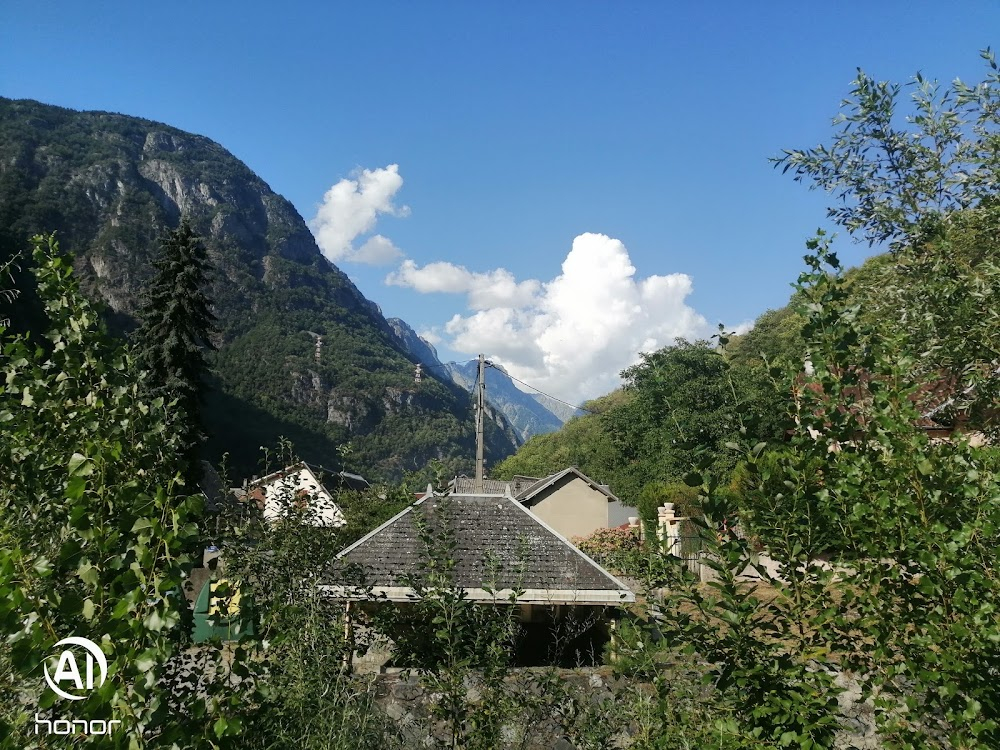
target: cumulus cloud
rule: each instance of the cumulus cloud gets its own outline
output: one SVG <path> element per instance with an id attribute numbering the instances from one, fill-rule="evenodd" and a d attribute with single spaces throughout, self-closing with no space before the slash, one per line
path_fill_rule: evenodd
<path id="1" fill-rule="evenodd" d="M 386 277 L 385 284 L 412 288 L 421 293 L 467 293 L 470 308 L 477 310 L 486 310 L 498 307 L 524 307 L 533 304 L 541 287 L 540 281 L 530 280 L 518 283 L 510 272 L 505 269 L 498 269 L 485 273 L 473 273 L 464 267 L 447 262 L 433 262 L 419 268 L 413 260 L 405 260 L 399 269 Z"/>
<path id="2" fill-rule="evenodd" d="M 389 239 L 380 235 L 371 236 L 360 248 L 355 247 L 355 240 L 373 230 L 379 216 L 385 214 L 400 217 L 409 215 L 409 209 L 406 205 L 398 206 L 393 202 L 403 183 L 397 164 L 391 164 L 384 168 L 356 170 L 349 178 L 341 179 L 328 190 L 309 225 L 324 256 L 332 262 L 351 261 L 383 266 L 394 262 L 403 255 Z"/>
<path id="3" fill-rule="evenodd" d="M 351 261 L 375 265 L 388 265 L 397 261 L 403 254 L 401 250 L 395 246 L 391 240 L 377 233 L 368 239 L 358 250 L 348 257 Z"/>
<path id="4" fill-rule="evenodd" d="M 678 337 L 697 338 L 712 335 L 713 327 L 685 301 L 692 291 L 692 279 L 684 274 L 654 275 L 639 279 L 625 247 L 620 241 L 601 234 L 588 233 L 576 237 L 557 277 L 547 282 L 532 280 L 518 282 L 505 268 L 479 274 L 449 263 L 433 263 L 420 267 L 408 260 L 385 281 L 422 292 L 466 293 L 470 314 L 456 314 L 442 326 L 451 349 L 473 355 L 483 352 L 518 378 L 556 396 L 576 403 L 608 392 L 619 384 L 619 372 L 639 360 L 639 352 L 655 350 L 671 343 Z"/>
<path id="5" fill-rule="evenodd" d="M 418 337 L 422 339 L 434 347 L 438 345 L 444 340 L 434 329 L 424 329 L 418 332 Z"/>

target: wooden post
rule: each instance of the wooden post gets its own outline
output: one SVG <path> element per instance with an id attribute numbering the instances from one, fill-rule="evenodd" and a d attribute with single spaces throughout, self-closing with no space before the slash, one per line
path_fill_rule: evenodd
<path id="1" fill-rule="evenodd" d="M 485 362 L 484 355 L 480 354 L 478 360 L 478 374 L 476 426 L 477 450 L 476 458 L 475 493 L 480 494 L 484 493 L 484 428 L 485 406 Z"/>
<path id="2" fill-rule="evenodd" d="M 351 617 L 351 602 L 349 599 L 346 603 L 344 619 L 344 632 L 346 648 L 345 652 L 343 668 L 345 674 L 351 674 L 353 670 L 353 656 L 354 652 L 353 631 Z"/>
<path id="3" fill-rule="evenodd" d="M 610 644 L 609 655 L 612 663 L 616 663 L 619 657 L 618 652 L 617 623 L 617 619 L 612 616 L 609 626 L 609 636 Z"/>

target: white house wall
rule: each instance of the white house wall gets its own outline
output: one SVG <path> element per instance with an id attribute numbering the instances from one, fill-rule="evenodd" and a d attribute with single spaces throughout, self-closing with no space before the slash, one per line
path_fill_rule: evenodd
<path id="1" fill-rule="evenodd" d="M 307 515 L 307 520 L 311 525 L 336 527 L 346 524 L 346 520 L 330 493 L 307 471 L 301 470 L 282 478 L 276 479 L 264 485 L 265 501 L 263 514 L 266 520 L 275 520 L 286 514 L 289 507 L 294 507 L 296 499 L 303 490 L 309 494 L 308 507 L 312 512 Z"/>

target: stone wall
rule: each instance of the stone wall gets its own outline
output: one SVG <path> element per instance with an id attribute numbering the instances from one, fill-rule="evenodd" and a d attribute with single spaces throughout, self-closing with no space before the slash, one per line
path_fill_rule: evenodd
<path id="1" fill-rule="evenodd" d="M 625 682 L 612 677 L 609 667 L 570 669 L 515 669 L 505 681 L 505 687 L 518 697 L 516 710 L 503 727 L 497 750 L 573 750 L 577 748 L 563 728 L 564 720 L 580 709 L 569 711 L 565 695 L 572 695 L 600 710 L 601 704 L 610 705 L 616 696 L 625 690 Z M 447 724 L 435 721 L 433 707 L 440 704 L 442 695 L 425 688 L 417 677 L 398 672 L 374 676 L 377 705 L 396 725 L 404 737 L 406 747 L 421 748 L 435 745 L 434 740 L 444 743 L 449 737 Z M 472 709 L 488 701 L 479 682 L 471 680 L 465 683 L 467 705 Z M 551 691 L 553 677 L 566 690 Z M 623 735 L 617 745 L 622 747 L 627 746 L 627 740 Z"/>
<path id="2" fill-rule="evenodd" d="M 628 733 L 636 731 L 623 720 L 625 703 L 636 699 L 636 689 L 643 690 L 635 681 L 615 677 L 609 667 L 572 669 L 517 669 L 505 680 L 505 685 L 516 697 L 517 708 L 503 728 L 501 740 L 495 750 L 571 750 L 594 746 L 595 734 L 607 732 L 602 747 L 627 748 L 632 744 Z M 424 748 L 448 740 L 448 726 L 434 720 L 433 709 L 443 697 L 421 685 L 419 678 L 397 672 L 372 676 L 377 706 L 397 726 L 407 748 Z M 880 747 L 875 731 L 872 705 L 861 702 L 857 682 L 841 674 L 836 681 L 847 690 L 839 698 L 845 727 L 836 740 L 835 748 L 870 750 Z M 465 683 L 467 705 L 472 709 L 488 700 L 482 695 L 482 686 L 472 680 Z"/>

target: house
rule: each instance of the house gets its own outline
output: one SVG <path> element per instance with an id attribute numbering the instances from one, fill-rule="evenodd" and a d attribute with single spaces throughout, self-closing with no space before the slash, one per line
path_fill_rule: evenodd
<path id="1" fill-rule="evenodd" d="M 422 498 L 336 556 L 344 571 L 344 581 L 323 588 L 332 596 L 379 607 L 385 602 L 405 608 L 420 597 L 419 586 L 430 560 L 426 528 L 449 536 L 448 557 L 455 563 L 450 569 L 451 585 L 462 590 L 469 601 L 517 608 L 521 626 L 535 631 L 525 642 L 528 663 L 543 661 L 547 637 L 570 617 L 576 622 L 589 621 L 588 627 L 607 641 L 607 611 L 635 601 L 635 596 L 629 588 L 510 495 L 453 493 L 438 496 L 429 488 Z"/>
<path id="2" fill-rule="evenodd" d="M 906 397 L 920 414 L 911 424 L 926 434 L 932 441 L 951 440 L 963 434 L 973 447 L 986 444 L 988 426 L 996 423 L 1000 411 L 994 406 L 984 409 L 971 409 L 979 383 L 975 383 L 960 390 L 957 378 L 946 373 L 939 373 L 916 385 Z M 874 385 L 880 378 L 861 368 L 851 368 L 847 371 L 835 370 L 841 376 L 851 375 L 853 383 L 844 387 L 836 402 L 834 396 L 824 393 L 823 384 L 806 378 L 813 373 L 812 363 L 807 360 L 805 370 L 794 381 L 792 395 L 795 406 L 795 424 L 801 426 L 804 407 L 811 410 L 813 417 L 823 417 L 829 409 L 844 414 L 855 414 L 861 428 L 873 418 L 868 412 L 873 399 Z M 807 430 L 814 439 L 822 434 L 823 428 L 810 425 Z M 1000 367 L 984 374 L 987 380 L 1000 377 Z M 840 443 L 831 443 L 831 451 L 840 450 Z M 794 430 L 788 430 L 788 436 L 794 435 Z"/>
<path id="3" fill-rule="evenodd" d="M 497 480 L 484 480 L 484 494 L 500 496 L 509 495 L 566 538 L 587 536 L 598 529 L 615 527 L 628 523 L 630 518 L 639 515 L 635 508 L 626 505 L 610 491 L 609 486 L 599 484 L 575 467 L 571 467 L 542 478 L 517 475 L 508 482 Z M 449 485 L 449 491 L 457 493 L 474 491 L 474 480 L 464 476 L 455 478 Z"/>
<path id="4" fill-rule="evenodd" d="M 246 489 L 235 491 L 238 499 L 253 499 L 262 511 L 265 519 L 274 520 L 286 515 L 293 509 L 308 509 L 305 518 L 311 525 L 327 527 L 339 527 L 346 524 L 346 519 L 326 485 L 358 490 L 368 488 L 368 482 L 361 476 L 345 472 L 326 472 L 320 469 L 315 469 L 305 462 L 299 462 L 250 483 Z M 325 481 L 321 482 L 317 475 L 317 470 Z"/>

